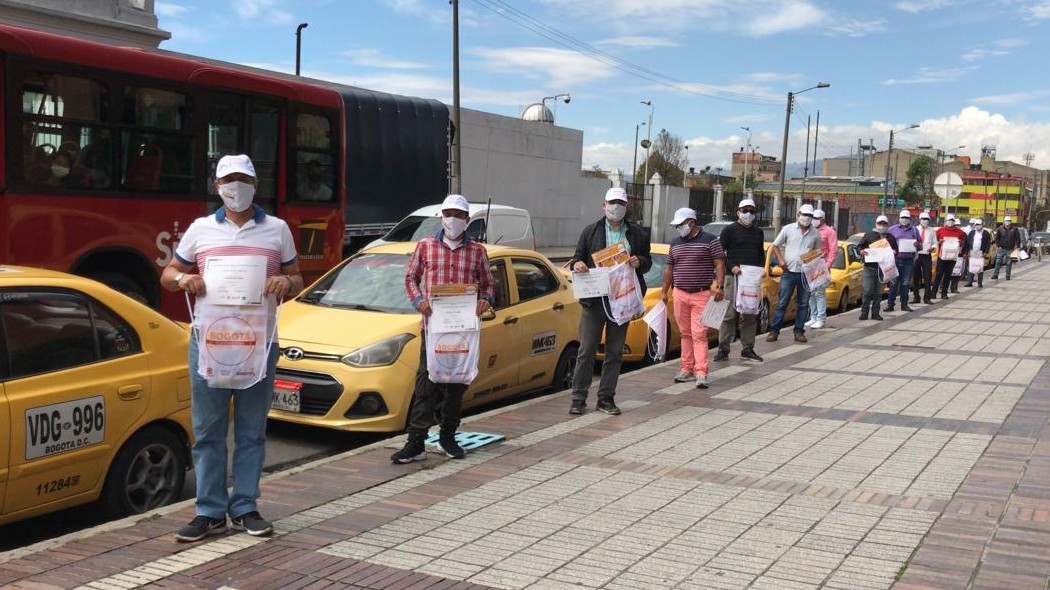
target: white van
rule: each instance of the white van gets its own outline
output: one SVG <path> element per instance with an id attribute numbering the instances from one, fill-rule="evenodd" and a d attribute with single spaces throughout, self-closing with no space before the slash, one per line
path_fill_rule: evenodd
<path id="1" fill-rule="evenodd" d="M 466 231 L 470 237 L 491 244 L 503 245 L 535 250 L 535 238 L 529 212 L 524 209 L 502 205 L 478 203 L 470 203 L 470 220 Z M 442 205 L 432 205 L 418 209 L 403 219 L 381 238 L 368 244 L 366 248 L 390 242 L 417 241 L 427 235 L 435 235 L 441 227 L 440 214 Z"/>

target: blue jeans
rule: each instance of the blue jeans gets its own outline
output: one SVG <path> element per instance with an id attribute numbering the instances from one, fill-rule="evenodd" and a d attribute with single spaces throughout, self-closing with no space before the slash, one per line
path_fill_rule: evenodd
<path id="1" fill-rule="evenodd" d="M 198 343 L 195 335 L 190 338 L 189 363 L 192 395 L 191 400 L 192 421 L 195 439 L 192 452 L 196 478 L 196 514 L 213 518 L 222 518 L 227 514 L 235 518 L 258 509 L 256 502 L 260 495 L 259 483 L 264 462 L 267 416 L 274 393 L 274 376 L 279 350 L 276 343 L 271 347 L 265 378 L 249 388 L 241 390 L 210 388 L 205 379 L 198 374 Z M 227 439 L 231 397 L 233 401 L 234 420 L 233 485 L 232 495 L 227 489 Z"/>
<path id="2" fill-rule="evenodd" d="M 827 313 L 827 300 L 825 287 L 823 287 L 810 291 L 808 304 L 810 312 L 810 319 L 821 322 L 825 322 Z"/>
<path id="3" fill-rule="evenodd" d="M 797 308 L 794 323 L 794 333 L 804 333 L 805 329 L 804 323 L 809 319 L 809 294 L 804 285 L 801 272 L 784 272 L 780 279 L 777 305 L 773 320 L 770 326 L 770 331 L 778 334 L 782 326 L 787 307 L 792 297 L 795 296 Z"/>
<path id="4" fill-rule="evenodd" d="M 996 250 L 996 253 L 992 278 L 997 279 L 1002 265 L 1005 260 L 1006 267 L 1006 278 L 1009 279 L 1011 274 L 1012 265 L 1011 250 L 1003 249 Z"/>
<path id="5" fill-rule="evenodd" d="M 895 262 L 898 273 L 898 277 L 891 281 L 887 304 L 889 306 L 894 306 L 899 293 L 900 302 L 902 307 L 908 304 L 908 296 L 914 264 L 914 259 L 899 259 Z"/>

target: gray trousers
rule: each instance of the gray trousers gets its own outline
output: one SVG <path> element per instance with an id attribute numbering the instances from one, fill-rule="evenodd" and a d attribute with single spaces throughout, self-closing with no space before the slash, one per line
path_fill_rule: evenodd
<path id="1" fill-rule="evenodd" d="M 879 268 L 865 265 L 863 269 L 862 280 L 863 289 L 861 305 L 861 315 L 866 317 L 870 315 L 875 316 L 880 314 L 881 291 L 883 283 L 879 281 Z"/>
<path id="2" fill-rule="evenodd" d="M 753 348 L 755 344 L 757 328 L 757 314 L 748 315 L 737 312 L 735 308 L 735 297 L 737 277 L 731 273 L 727 272 L 725 278 L 724 287 L 725 299 L 729 304 L 727 313 L 719 329 L 719 342 L 718 346 L 720 350 L 728 351 L 736 329 L 737 318 L 740 317 L 740 339 L 744 349 Z"/>
<path id="3" fill-rule="evenodd" d="M 610 400 L 614 398 L 622 364 L 622 352 L 629 324 L 619 325 L 607 318 L 603 305 L 597 302 L 589 307 L 582 307 L 580 326 L 580 338 L 581 342 L 572 383 L 572 400 L 577 401 L 585 401 L 593 379 L 595 356 L 604 328 L 606 337 L 605 344 L 605 357 L 602 364 L 600 380 L 597 396 L 599 400 Z"/>

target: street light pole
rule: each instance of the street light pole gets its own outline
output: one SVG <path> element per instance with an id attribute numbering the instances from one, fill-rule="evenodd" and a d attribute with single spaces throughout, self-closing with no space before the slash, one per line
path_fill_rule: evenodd
<path id="1" fill-rule="evenodd" d="M 890 162 L 892 155 L 895 130 L 891 129 L 886 160 L 886 166 L 884 186 L 884 192 L 881 213 L 885 215 L 888 196 L 888 190 L 890 179 Z M 919 124 L 914 124 L 897 131 L 903 131 L 911 129 L 918 128 Z M 894 176 L 896 176 L 897 170 L 894 170 Z"/>
<path id="2" fill-rule="evenodd" d="M 648 184 L 649 179 L 648 168 L 650 157 L 651 142 L 652 120 L 655 108 L 653 106 L 651 100 L 644 100 L 640 102 L 650 107 L 650 112 L 648 118 L 647 140 L 646 153 L 646 158 L 644 166 L 643 184 Z"/>
<path id="3" fill-rule="evenodd" d="M 636 173 L 637 175 L 637 152 L 639 137 L 639 126 L 645 126 L 646 122 L 644 121 L 636 125 L 636 131 L 634 145 L 634 153 L 632 169 L 632 181 L 637 185 Z"/>
<path id="4" fill-rule="evenodd" d="M 461 150 L 463 130 L 461 124 L 459 62 L 459 21 L 458 17 L 459 0 L 451 0 L 453 11 L 453 18 L 452 23 L 453 27 L 453 120 L 454 130 L 453 143 L 452 190 L 452 194 L 462 194 L 461 159 L 462 150 Z"/>
<path id="5" fill-rule="evenodd" d="M 685 181 L 688 175 L 688 154 L 689 146 L 684 144 L 684 158 L 683 175 L 683 179 L 682 186 L 685 187 L 686 185 Z"/>
<path id="6" fill-rule="evenodd" d="M 297 26 L 296 33 L 296 50 L 295 73 L 296 77 L 300 75 L 301 51 L 301 44 L 302 30 L 308 26 L 308 23 L 301 23 Z"/>
<path id="7" fill-rule="evenodd" d="M 750 157 L 751 143 L 752 132 L 749 127 L 739 127 L 748 132 L 748 137 L 745 149 L 744 168 L 742 185 L 743 191 L 746 197 L 747 185 L 747 181 L 748 165 Z"/>
<path id="8" fill-rule="evenodd" d="M 774 231 L 779 231 L 781 227 L 781 210 L 785 188 L 786 168 L 786 163 L 790 123 L 790 117 L 792 110 L 794 98 L 799 94 L 813 89 L 822 88 L 826 88 L 831 85 L 826 82 L 819 82 L 817 85 L 798 92 L 788 92 L 786 108 L 784 132 L 782 147 L 781 168 L 779 187 L 778 192 L 774 195 L 773 212 L 773 225 Z"/>

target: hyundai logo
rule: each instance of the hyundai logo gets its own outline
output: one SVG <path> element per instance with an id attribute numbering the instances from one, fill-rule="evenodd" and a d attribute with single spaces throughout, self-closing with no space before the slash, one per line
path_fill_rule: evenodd
<path id="1" fill-rule="evenodd" d="M 301 348 L 295 347 L 291 347 L 283 350 L 282 355 L 287 359 L 291 361 L 296 361 L 301 360 L 304 356 L 304 352 Z"/>

